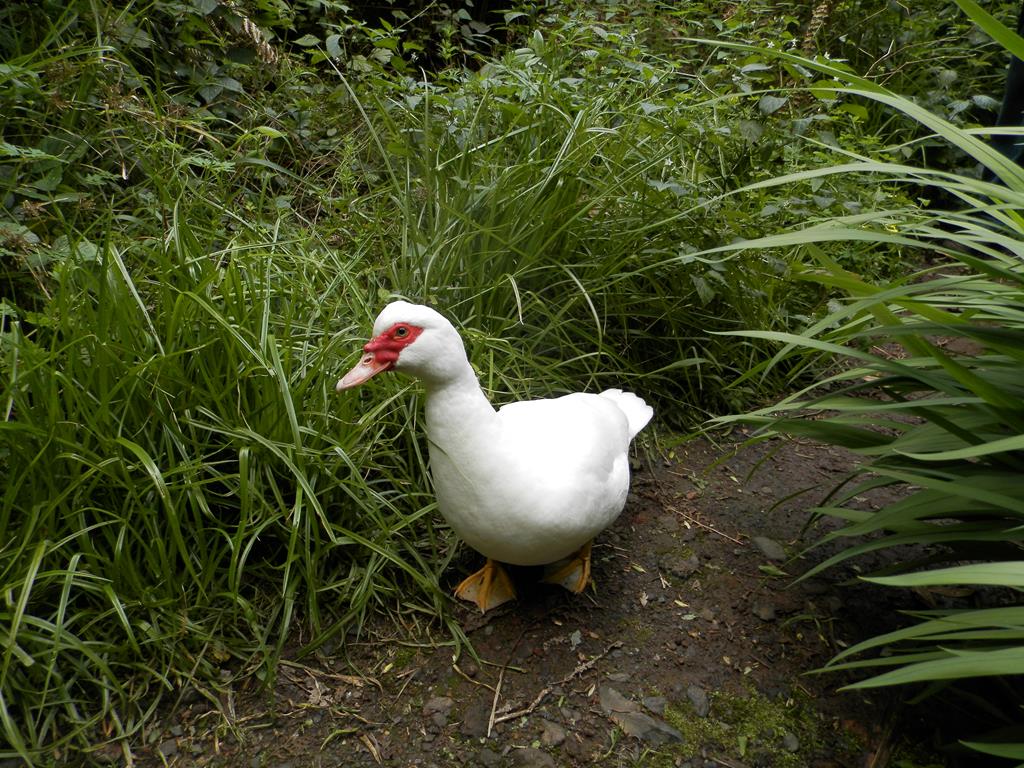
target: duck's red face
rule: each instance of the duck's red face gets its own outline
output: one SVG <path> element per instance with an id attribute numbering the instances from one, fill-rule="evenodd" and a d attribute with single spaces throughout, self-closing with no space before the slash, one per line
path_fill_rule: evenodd
<path id="1" fill-rule="evenodd" d="M 357 365 L 350 370 L 337 384 L 336 389 L 340 391 L 358 386 L 379 373 L 393 369 L 399 358 L 402 350 L 414 342 L 423 329 L 409 323 L 398 322 L 366 343 L 363 348 L 365 353 Z"/>

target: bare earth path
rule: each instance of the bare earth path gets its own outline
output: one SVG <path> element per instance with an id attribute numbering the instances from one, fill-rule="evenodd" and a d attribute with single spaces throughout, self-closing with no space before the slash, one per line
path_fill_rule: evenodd
<path id="1" fill-rule="evenodd" d="M 914 710 L 897 710 L 889 692 L 837 693 L 841 675 L 805 675 L 843 646 L 887 627 L 898 605 L 879 605 L 880 593 L 863 585 L 842 585 L 856 573 L 849 565 L 794 585 L 791 580 L 820 557 L 791 560 L 815 534 L 801 538 L 808 512 L 852 465 L 849 456 L 821 446 L 785 442 L 757 445 L 730 456 L 731 448 L 697 440 L 677 450 L 673 460 L 637 472 L 625 513 L 594 545 L 594 589 L 578 597 L 538 583 L 529 568 L 515 574 L 521 599 L 483 617 L 468 608 L 454 608 L 476 651 L 453 660 L 453 647 L 398 642 L 389 627 L 347 645 L 347 658 L 338 651 L 284 665 L 273 693 L 231 688 L 220 694 L 220 707 L 197 695 L 164 716 L 137 765 L 292 768 L 311 766 L 686 766 L 694 768 L 885 766 L 900 758 L 918 766 L 942 763 L 926 745 L 932 734 L 913 723 Z M 469 552 L 460 564 L 467 571 L 478 564 Z M 772 510 L 777 500 L 811 489 Z M 710 471 L 705 468 L 725 455 L 730 457 Z M 452 585 L 464 574 L 452 569 Z"/>

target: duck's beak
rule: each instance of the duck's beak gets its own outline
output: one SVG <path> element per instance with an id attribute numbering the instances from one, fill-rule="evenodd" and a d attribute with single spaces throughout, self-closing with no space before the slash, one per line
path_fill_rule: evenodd
<path id="1" fill-rule="evenodd" d="M 336 391 L 340 392 L 360 385 L 379 373 L 389 370 L 394 364 L 394 360 L 380 359 L 372 352 L 367 352 L 355 366 L 339 380 L 336 386 Z"/>

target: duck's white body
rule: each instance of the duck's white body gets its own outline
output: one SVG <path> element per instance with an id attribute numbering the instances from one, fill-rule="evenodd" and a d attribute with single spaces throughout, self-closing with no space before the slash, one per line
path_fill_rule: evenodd
<path id="1" fill-rule="evenodd" d="M 338 383 L 338 390 L 356 386 L 381 371 L 393 369 L 418 377 L 426 387 L 426 420 L 431 470 L 440 511 L 461 539 L 491 560 L 521 565 L 551 564 L 578 551 L 616 518 L 624 507 L 630 480 L 628 450 L 631 440 L 649 421 L 654 411 L 635 395 L 615 389 L 596 394 L 576 393 L 557 398 L 512 403 L 495 410 L 486 397 L 467 358 L 461 338 L 451 323 L 433 309 L 400 301 L 389 304 L 379 315 L 362 361 Z"/>
<path id="2" fill-rule="evenodd" d="M 649 411 L 637 397 L 613 389 L 600 395 L 577 393 L 558 398 L 513 403 L 494 411 L 470 371 L 464 385 L 427 392 L 426 419 L 432 475 L 440 511 L 464 542 L 491 559 L 519 565 L 549 564 L 572 554 L 614 521 L 625 505 L 630 477 L 627 451 L 634 433 L 621 403 Z"/>

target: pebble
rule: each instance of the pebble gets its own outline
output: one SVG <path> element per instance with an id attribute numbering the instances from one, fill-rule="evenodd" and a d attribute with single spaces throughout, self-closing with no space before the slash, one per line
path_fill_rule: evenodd
<path id="1" fill-rule="evenodd" d="M 491 749 L 484 747 L 479 750 L 475 756 L 475 761 L 470 762 L 471 765 L 478 765 L 484 768 L 493 768 L 500 765 L 503 761 L 501 755 Z"/>
<path id="2" fill-rule="evenodd" d="M 566 740 L 566 730 L 557 724 L 546 720 L 542 720 L 543 729 L 540 740 L 543 746 L 554 747 L 560 746 Z"/>
<path id="3" fill-rule="evenodd" d="M 531 747 L 513 750 L 511 754 L 512 762 L 513 766 L 521 766 L 524 768 L 556 768 L 556 763 L 550 755 L 539 749 Z"/>
<path id="4" fill-rule="evenodd" d="M 697 716 L 702 718 L 707 717 L 710 711 L 710 703 L 707 694 L 704 689 L 696 685 L 690 685 L 685 692 Z"/>
<path id="5" fill-rule="evenodd" d="M 638 704 L 628 699 L 611 686 L 602 685 L 599 690 L 599 698 L 601 707 L 622 730 L 628 735 L 656 745 L 682 741 L 682 734 L 663 721 L 641 712 Z"/>
<path id="6" fill-rule="evenodd" d="M 454 702 L 450 697 L 433 697 L 424 704 L 422 712 L 425 717 L 429 718 L 433 725 L 438 729 L 442 729 L 447 725 L 448 717 Z"/>
<path id="7" fill-rule="evenodd" d="M 609 715 L 626 712 L 634 712 L 639 710 L 639 706 L 625 697 L 615 689 L 610 686 L 602 685 L 599 690 L 599 699 L 602 710 Z"/>
<path id="8" fill-rule="evenodd" d="M 759 600 L 753 604 L 753 614 L 762 620 L 767 622 L 776 620 L 776 609 L 771 603 Z"/>
<path id="9" fill-rule="evenodd" d="M 161 742 L 158 748 L 159 753 L 165 758 L 169 758 L 177 755 L 178 751 L 177 738 L 170 738 Z"/>
<path id="10" fill-rule="evenodd" d="M 620 683 L 628 682 L 631 677 L 629 673 L 619 672 L 621 673 L 612 673 L 607 675 L 607 679 L 613 682 Z"/>
<path id="11" fill-rule="evenodd" d="M 784 732 L 781 740 L 782 746 L 787 752 L 797 752 L 800 747 L 800 743 L 797 737 L 793 734 L 789 732 Z"/>
<path id="12" fill-rule="evenodd" d="M 430 716 L 436 714 L 442 714 L 446 716 L 450 713 L 454 703 L 452 698 L 445 696 L 443 697 L 434 697 L 428 700 L 424 705 L 422 710 L 423 716 Z"/>
<path id="13" fill-rule="evenodd" d="M 674 556 L 667 556 L 658 561 L 662 570 L 668 571 L 671 575 L 681 579 L 686 579 L 695 573 L 700 567 L 700 560 L 696 554 L 691 553 L 687 558 L 681 558 Z"/>
<path id="14" fill-rule="evenodd" d="M 472 738 L 478 738 L 485 737 L 487 733 L 490 716 L 490 705 L 481 701 L 478 701 L 468 706 L 463 716 L 463 721 L 460 727 L 460 733 L 465 736 Z"/>
<path id="15" fill-rule="evenodd" d="M 622 712 L 614 715 L 614 719 L 620 726 L 626 734 L 640 739 L 650 744 L 659 745 L 683 741 L 682 735 L 675 729 L 663 721 L 652 717 L 641 712 Z"/>
<path id="16" fill-rule="evenodd" d="M 667 701 L 665 697 L 659 696 L 651 696 L 647 697 L 644 697 L 641 702 L 644 707 L 654 714 L 660 716 L 664 715 L 665 710 L 667 706 Z"/>
<path id="17" fill-rule="evenodd" d="M 751 540 L 754 544 L 763 555 L 770 560 L 777 561 L 785 561 L 787 558 L 784 548 L 776 540 L 766 537 L 756 536 Z"/>

